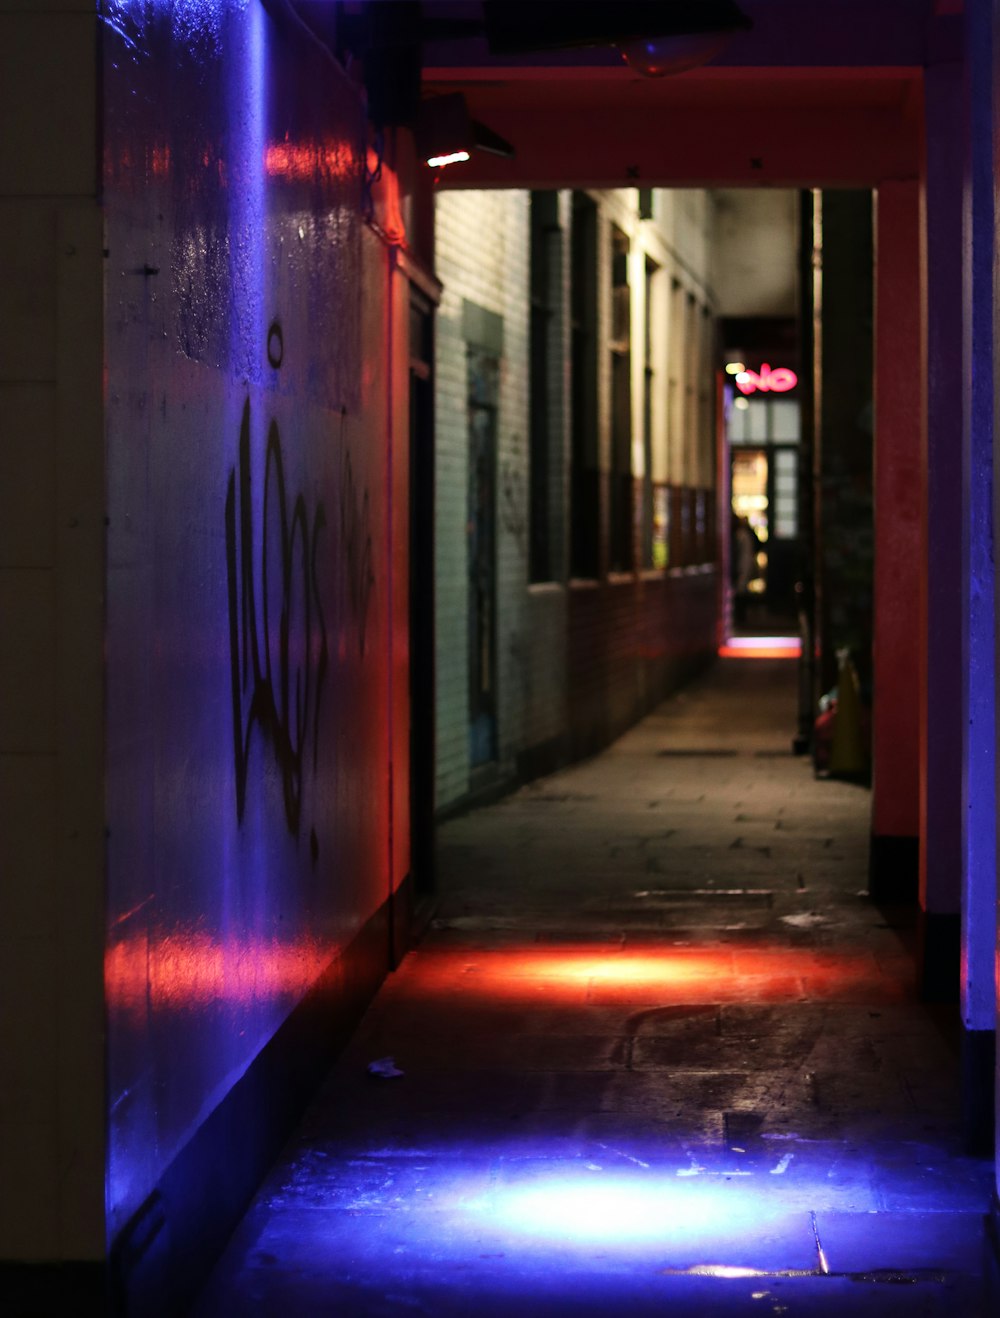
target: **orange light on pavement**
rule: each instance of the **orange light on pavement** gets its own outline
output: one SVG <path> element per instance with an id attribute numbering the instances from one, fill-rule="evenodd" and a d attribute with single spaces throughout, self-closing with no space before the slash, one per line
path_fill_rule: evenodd
<path id="1" fill-rule="evenodd" d="M 736 636 L 730 638 L 718 648 L 719 657 L 730 658 L 759 659 L 773 658 L 798 659 L 801 655 L 801 642 L 798 637 L 772 636 Z"/>

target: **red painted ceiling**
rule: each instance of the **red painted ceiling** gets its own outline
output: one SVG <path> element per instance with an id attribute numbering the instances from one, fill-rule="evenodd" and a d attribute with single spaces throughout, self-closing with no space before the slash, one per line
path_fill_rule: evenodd
<path id="1" fill-rule="evenodd" d="M 510 141 L 516 150 L 512 161 L 476 152 L 471 162 L 442 173 L 441 186 L 659 186 L 670 185 L 875 186 L 884 179 L 916 177 L 920 172 L 922 81 L 926 64 L 956 58 L 961 43 L 961 17 L 926 0 L 744 0 L 741 6 L 753 21 L 752 31 L 737 34 L 728 48 L 708 66 L 665 78 L 644 78 L 626 66 L 610 46 L 502 57 L 490 55 L 483 37 L 428 43 L 424 51 L 424 95 L 431 96 L 462 89 L 475 116 Z M 470 16 L 477 4 L 424 4 L 427 14 Z"/>

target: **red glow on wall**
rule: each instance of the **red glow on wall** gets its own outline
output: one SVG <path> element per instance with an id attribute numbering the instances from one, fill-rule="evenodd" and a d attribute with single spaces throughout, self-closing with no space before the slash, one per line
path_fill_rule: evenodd
<path id="1" fill-rule="evenodd" d="M 297 143 L 287 140 L 267 145 L 264 160 L 265 171 L 269 176 L 301 181 L 324 175 L 339 179 L 348 179 L 357 170 L 356 159 L 348 143 L 329 144 L 317 141 Z"/>
<path id="2" fill-rule="evenodd" d="M 774 369 L 767 363 L 763 363 L 759 372 L 744 370 L 735 376 L 735 385 L 745 396 L 758 391 L 783 393 L 792 389 L 798 384 L 798 378 L 795 372 L 788 368 L 781 367 Z"/>
<path id="3" fill-rule="evenodd" d="M 169 145 L 159 145 L 153 147 L 150 156 L 150 171 L 154 177 L 162 178 L 170 175 L 172 162 L 171 155 L 171 150 Z"/>
<path id="4" fill-rule="evenodd" d="M 763 939 L 758 943 L 710 948 L 676 946 L 654 951 L 590 944 L 564 945 L 558 950 L 532 947 L 477 951 L 470 949 L 412 953 L 404 963 L 416 997 L 459 995 L 468 1003 L 529 1007 L 634 1004 L 638 1007 L 723 1003 L 799 1001 L 811 997 L 835 1001 L 895 1001 L 909 993 L 909 981 L 890 960 L 883 964 L 866 954 L 839 954 L 776 946 Z M 195 933 L 185 937 L 129 937 L 111 945 L 105 956 L 105 995 L 111 1012 L 136 1020 L 144 1018 L 152 1003 L 162 1010 L 187 1011 L 215 1004 L 248 1008 L 260 1000 L 299 999 L 329 966 L 331 948 L 314 943 L 283 943 L 276 940 L 223 940 Z M 656 892 L 640 895 L 655 902 Z"/>
<path id="5" fill-rule="evenodd" d="M 277 940 L 220 940 L 199 932 L 188 936 L 132 937 L 115 942 L 106 949 L 104 970 L 106 999 L 110 1011 L 141 1019 L 152 1005 L 188 1010 L 220 1003 L 248 1007 L 257 1002 L 276 998 L 294 1001 L 306 992 L 330 963 L 331 949 L 312 943 L 283 943 Z"/>

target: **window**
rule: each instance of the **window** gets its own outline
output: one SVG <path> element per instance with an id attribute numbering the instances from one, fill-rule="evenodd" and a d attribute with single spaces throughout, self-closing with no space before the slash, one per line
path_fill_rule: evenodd
<path id="1" fill-rule="evenodd" d="M 494 760 L 497 752 L 496 587 L 496 504 L 497 448 L 500 362 L 490 351 L 470 344 L 467 350 L 468 420 L 469 445 L 467 522 L 468 612 L 469 748 L 473 769 Z"/>
<path id="2" fill-rule="evenodd" d="M 609 504 L 609 565 L 612 570 L 627 571 L 633 567 L 633 506 L 634 498 L 631 456 L 631 291 L 628 277 L 629 239 L 617 226 L 611 226 L 611 339 L 609 344 L 611 361 L 611 462 Z"/>
<path id="3" fill-rule="evenodd" d="M 755 449 L 769 462 L 763 508 L 758 513 L 759 523 L 766 535 L 780 541 L 796 539 L 799 533 L 800 443 L 800 404 L 794 398 L 737 395 L 730 405 L 726 434 L 732 449 L 733 473 L 737 468 L 737 455 Z"/>
<path id="4" fill-rule="evenodd" d="M 712 315 L 707 307 L 701 306 L 700 311 L 699 338 L 699 406 L 700 428 L 699 483 L 704 489 L 714 488 L 715 482 L 716 447 L 715 416 L 715 373 L 713 364 L 715 359 L 714 326 Z"/>
<path id="5" fill-rule="evenodd" d="M 773 533 L 779 539 L 794 539 L 798 533 L 798 452 L 791 448 L 779 448 L 774 450 L 773 503 Z"/>
<path id="6" fill-rule="evenodd" d="M 685 487 L 695 487 L 698 482 L 698 454 L 701 431 L 700 406 L 700 385 L 699 320 L 697 303 L 693 294 L 687 293 L 684 300 L 684 381 L 685 395 L 684 460 L 682 481 Z"/>
<path id="7" fill-rule="evenodd" d="M 597 428 L 596 282 L 597 250 L 597 205 L 584 193 L 573 193 L 571 249 L 571 574 L 576 577 L 596 578 L 599 570 L 599 486 Z"/>
<path id="8" fill-rule="evenodd" d="M 793 399 L 759 397 L 747 398 L 738 394 L 731 405 L 727 429 L 730 444 L 758 444 L 768 442 L 798 444 L 800 436 L 800 420 L 799 403 Z"/>
<path id="9" fill-rule="evenodd" d="M 684 314 L 686 293 L 678 280 L 672 279 L 671 284 L 668 353 L 669 372 L 668 397 L 669 448 L 668 477 L 673 486 L 683 485 L 686 474 L 685 463 L 685 441 L 684 355 L 685 333 Z"/>
<path id="10" fill-rule="evenodd" d="M 555 401 L 552 385 L 553 364 L 556 358 L 553 342 L 559 271 L 559 254 L 558 194 L 554 192 L 532 192 L 530 202 L 530 365 L 529 370 L 530 404 L 529 427 L 530 505 L 529 578 L 534 583 L 553 579 L 552 524 L 552 504 L 553 406 Z"/>
<path id="11" fill-rule="evenodd" d="M 643 350 L 644 357 L 642 422 L 643 466 L 642 497 L 642 564 L 647 567 L 654 566 L 654 503 L 653 480 L 653 400 L 655 396 L 656 379 L 653 348 L 654 302 L 658 268 L 652 260 L 646 257 L 644 273 L 644 317 Z"/>

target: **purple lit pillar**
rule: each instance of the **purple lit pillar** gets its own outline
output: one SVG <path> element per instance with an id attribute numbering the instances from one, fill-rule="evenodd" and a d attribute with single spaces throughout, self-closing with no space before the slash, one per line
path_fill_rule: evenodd
<path id="1" fill-rule="evenodd" d="M 960 918 L 963 866 L 963 712 L 965 708 L 965 520 L 963 504 L 963 379 L 962 232 L 963 154 L 960 147 L 963 118 L 963 65 L 959 60 L 929 65 L 925 74 L 926 153 L 924 183 L 924 255 L 926 310 L 926 441 L 924 450 L 921 630 L 926 642 L 921 649 L 921 840 L 920 869 L 921 991 L 928 1000 L 953 1001 L 957 995 L 961 925 Z"/>
<path id="2" fill-rule="evenodd" d="M 963 818 L 964 826 L 961 963 L 965 1126 L 969 1146 L 977 1150 L 989 1149 L 993 1140 L 996 1000 L 995 963 L 996 921 L 996 751 L 993 528 L 993 443 L 994 415 L 993 340 L 993 279 L 994 237 L 992 0 L 970 0 L 965 9 L 965 123 L 963 243 L 964 404 L 963 416 L 963 473 L 966 514 L 964 528 L 966 627 L 966 703 L 962 726 L 964 739 Z"/>

